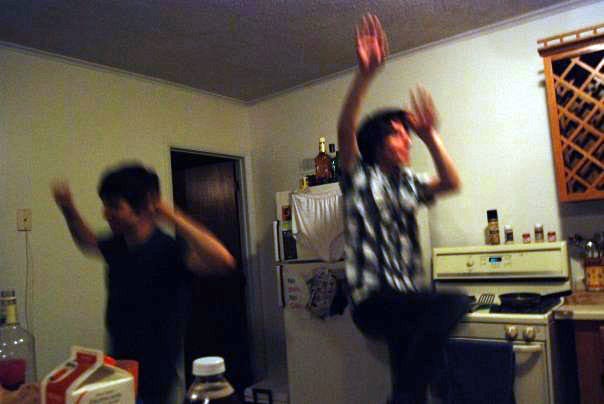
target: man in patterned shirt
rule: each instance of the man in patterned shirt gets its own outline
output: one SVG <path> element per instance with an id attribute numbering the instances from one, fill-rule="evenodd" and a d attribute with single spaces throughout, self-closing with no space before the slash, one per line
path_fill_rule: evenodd
<path id="1" fill-rule="evenodd" d="M 367 336 L 385 339 L 389 344 L 393 390 L 392 403 L 423 403 L 426 399 L 427 389 L 450 332 L 467 310 L 468 302 L 465 296 L 432 293 L 423 287 L 420 249 L 415 212 L 419 205 L 431 203 L 438 194 L 459 190 L 460 184 L 459 174 L 437 131 L 437 114 L 430 94 L 421 87 L 411 94 L 413 112 L 400 109 L 381 110 L 368 117 L 357 131 L 358 118 L 362 100 L 370 83 L 384 63 L 388 53 L 387 38 L 376 15 L 366 15 L 357 29 L 356 43 L 359 69 L 351 85 L 341 112 L 338 125 L 338 136 L 344 180 L 342 184 L 346 219 L 346 272 L 353 305 L 353 318 L 358 328 Z M 419 177 L 409 167 L 409 152 L 411 141 L 409 130 L 413 130 L 428 148 L 436 168 L 437 175 L 433 177 Z"/>

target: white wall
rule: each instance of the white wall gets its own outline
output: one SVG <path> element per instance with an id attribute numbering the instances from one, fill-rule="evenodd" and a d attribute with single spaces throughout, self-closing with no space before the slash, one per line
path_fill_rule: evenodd
<path id="1" fill-rule="evenodd" d="M 24 320 L 25 249 L 24 234 L 16 232 L 15 213 L 17 208 L 31 208 L 33 212 L 33 231 L 29 233 L 35 285 L 33 314 L 38 356 L 38 372 L 41 377 L 66 357 L 71 344 L 103 348 L 105 293 L 103 263 L 85 257 L 75 248 L 61 216 L 50 195 L 49 184 L 53 178 L 68 178 L 77 204 L 94 228 L 106 228 L 101 213 L 101 205 L 96 193 L 99 176 L 106 167 L 127 159 L 135 159 L 155 168 L 161 178 L 164 195 L 171 200 L 171 175 L 169 150 L 171 146 L 244 157 L 247 165 L 247 186 L 250 196 L 254 191 L 249 135 L 249 112 L 244 106 L 227 100 L 113 71 L 71 62 L 48 56 L 0 46 L 0 201 L 0 288 L 17 288 L 21 315 Z M 250 197 L 249 210 L 253 235 L 255 231 L 253 201 Z M 260 330 L 264 321 L 257 317 L 254 322 Z"/>
<path id="2" fill-rule="evenodd" d="M 461 194 L 441 200 L 429 213 L 432 246 L 483 244 L 487 209 L 498 209 L 501 224 L 513 224 L 516 238 L 526 231 L 531 231 L 536 222 L 542 223 L 546 231 L 554 230 L 564 239 L 577 230 L 588 235 L 604 230 L 604 203 L 598 202 L 561 206 L 557 198 L 545 95 L 542 61 L 537 52 L 537 39 L 602 22 L 604 2 L 513 23 L 471 36 L 446 42 L 391 59 L 370 90 L 364 111 L 390 105 L 399 105 L 416 83 L 423 83 L 432 93 L 441 115 L 441 130 L 447 147 L 460 169 L 464 186 Z M 269 158 L 256 162 L 255 174 L 266 179 L 257 190 L 258 222 L 266 244 L 274 205 L 266 202 L 277 191 L 296 187 L 302 159 L 314 156 L 317 152 L 318 137 L 325 136 L 328 143 L 336 141 L 336 122 L 341 104 L 352 75 L 346 74 L 257 104 L 252 108 L 251 126 L 254 149 L 258 156 L 261 151 Z M 424 147 L 416 138 L 413 154 L 414 164 L 420 171 L 432 166 Z M 279 332 L 281 325 L 277 310 L 266 301 L 267 318 L 274 320 L 274 340 L 283 339 Z M 264 299 L 273 299 L 274 289 Z M 271 258 L 267 255 L 262 257 L 267 264 Z M 342 28 L 353 32 L 352 26 Z"/>

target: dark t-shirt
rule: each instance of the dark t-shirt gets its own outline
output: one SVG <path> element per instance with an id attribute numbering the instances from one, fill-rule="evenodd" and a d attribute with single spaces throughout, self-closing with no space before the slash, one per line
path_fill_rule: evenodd
<path id="1" fill-rule="evenodd" d="M 149 239 L 141 245 L 128 246 L 122 236 L 112 236 L 102 239 L 99 243 L 100 250 L 107 263 L 107 279 L 108 299 L 106 313 L 106 323 L 111 339 L 111 354 L 117 358 L 138 360 L 140 365 L 139 379 L 140 391 L 143 396 L 165 394 L 170 388 L 179 366 L 177 361 L 181 356 L 183 345 L 186 311 L 190 298 L 190 292 L 188 288 L 192 274 L 186 270 L 184 259 L 186 251 L 186 243 L 181 239 L 175 239 L 157 228 Z"/>

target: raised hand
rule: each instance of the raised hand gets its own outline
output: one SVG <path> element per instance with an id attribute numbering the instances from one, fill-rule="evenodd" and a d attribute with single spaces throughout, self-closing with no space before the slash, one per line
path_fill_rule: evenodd
<path id="1" fill-rule="evenodd" d="M 73 200 L 71 192 L 68 183 L 64 181 L 55 181 L 51 186 L 53 196 L 57 205 L 61 208 L 68 208 L 73 207 Z"/>
<path id="2" fill-rule="evenodd" d="M 431 96 L 429 92 L 422 86 L 418 86 L 415 90 L 410 92 L 412 111 L 409 115 L 409 122 L 411 126 L 421 139 L 424 140 L 426 136 L 430 135 L 434 129 L 436 129 L 438 125 L 438 114 Z"/>
<path id="3" fill-rule="evenodd" d="M 361 24 L 356 27 L 356 35 L 357 55 L 360 72 L 364 75 L 372 75 L 377 69 L 383 65 L 389 52 L 387 37 L 383 29 L 379 20 L 375 15 L 368 14 L 363 17 Z"/>

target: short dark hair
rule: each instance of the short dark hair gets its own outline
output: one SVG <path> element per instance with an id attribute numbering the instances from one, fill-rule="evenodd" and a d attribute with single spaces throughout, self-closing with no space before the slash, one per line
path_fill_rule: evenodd
<path id="1" fill-rule="evenodd" d="M 382 109 L 373 113 L 364 119 L 357 132 L 357 142 L 360 153 L 364 163 L 368 165 L 377 165 L 378 152 L 383 146 L 385 138 L 393 134 L 392 121 L 400 121 L 408 132 L 410 125 L 409 126 L 408 112 L 401 109 Z"/>
<path id="2" fill-rule="evenodd" d="M 125 199 L 132 208 L 138 213 L 143 208 L 150 198 L 156 198 L 160 195 L 159 178 L 153 170 L 149 169 L 138 163 L 133 164 L 124 164 L 112 169 L 107 170 L 102 176 L 98 189 L 98 194 L 103 201 L 121 198 Z"/>

